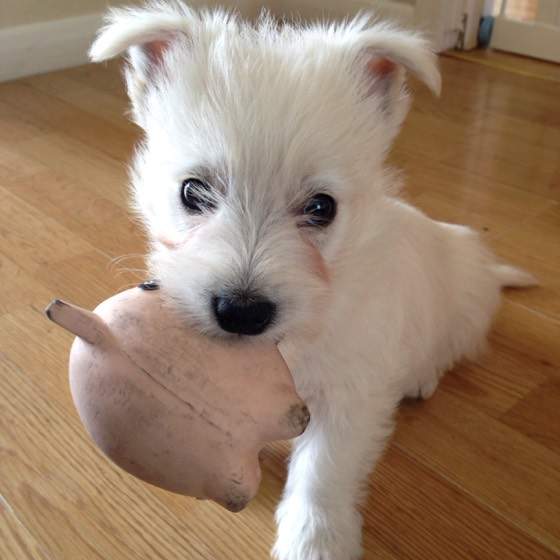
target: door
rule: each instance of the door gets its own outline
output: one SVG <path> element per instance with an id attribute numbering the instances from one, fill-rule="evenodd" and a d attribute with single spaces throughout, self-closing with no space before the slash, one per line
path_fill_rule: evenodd
<path id="1" fill-rule="evenodd" d="M 495 3 L 496 18 L 491 41 L 491 47 L 497 49 L 560 63 L 560 0 L 503 0 Z"/>

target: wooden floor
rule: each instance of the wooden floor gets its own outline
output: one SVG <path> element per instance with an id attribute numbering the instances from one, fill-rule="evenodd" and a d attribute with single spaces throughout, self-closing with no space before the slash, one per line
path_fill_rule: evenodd
<path id="1" fill-rule="evenodd" d="M 480 231 L 499 255 L 540 276 L 542 288 L 508 292 L 491 337 L 490 351 L 475 364 L 463 365 L 446 377 L 437 393 L 429 402 L 403 404 L 396 434 L 371 482 L 371 496 L 364 507 L 366 559 L 551 559 L 560 557 L 560 83 L 540 71 L 535 74 L 452 58 L 443 58 L 444 94 L 438 102 L 420 88 L 410 118 L 392 158 L 408 175 L 407 197 L 435 218 L 469 224 Z M 286 445 L 271 446 L 264 455 L 264 479 L 259 497 L 242 514 L 232 515 L 214 505 L 167 494 L 137 481 L 113 467 L 89 442 L 75 414 L 67 386 L 66 365 L 70 336 L 44 319 L 41 309 L 56 295 L 88 307 L 142 277 L 143 240 L 126 210 L 126 163 L 138 133 L 122 116 L 126 105 L 115 64 L 108 68 L 89 66 L 0 85 L 0 464 L 0 558 L 7 560 L 38 558 L 45 560 L 266 559 L 274 536 L 273 513 L 285 476 Z"/>

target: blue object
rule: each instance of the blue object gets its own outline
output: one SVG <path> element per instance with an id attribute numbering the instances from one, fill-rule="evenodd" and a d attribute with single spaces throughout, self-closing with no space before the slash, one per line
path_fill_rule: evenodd
<path id="1" fill-rule="evenodd" d="M 492 34 L 493 27 L 495 18 L 492 16 L 485 16 L 481 18 L 479 29 L 478 37 L 478 41 L 480 46 L 485 47 L 489 46 Z"/>

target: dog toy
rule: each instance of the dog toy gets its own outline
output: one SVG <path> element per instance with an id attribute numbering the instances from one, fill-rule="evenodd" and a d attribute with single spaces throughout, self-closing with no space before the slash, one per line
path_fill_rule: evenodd
<path id="1" fill-rule="evenodd" d="M 69 364 L 71 393 L 82 421 L 97 446 L 115 463 L 138 478 L 170 491 L 203 499 L 211 499 L 233 512 L 241 511 L 258 491 L 261 475 L 258 454 L 267 442 L 296 437 L 304 431 L 309 421 L 308 409 L 296 393 L 292 377 L 276 345 L 206 337 L 186 325 L 183 319 L 166 304 L 154 282 L 148 282 L 138 287 L 122 292 L 102 302 L 93 313 L 56 299 L 46 310 L 48 318 L 78 336 L 71 347 Z"/>

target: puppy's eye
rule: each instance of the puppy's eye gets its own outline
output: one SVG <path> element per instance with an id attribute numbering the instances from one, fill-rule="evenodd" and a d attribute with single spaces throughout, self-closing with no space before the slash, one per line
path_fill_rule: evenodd
<path id="1" fill-rule="evenodd" d="M 319 193 L 308 199 L 305 204 L 302 212 L 306 219 L 304 225 L 315 227 L 324 227 L 329 225 L 334 219 L 336 215 L 337 207 L 336 201 L 329 194 Z"/>
<path id="2" fill-rule="evenodd" d="M 181 200 L 184 206 L 190 211 L 194 213 L 200 213 L 215 209 L 216 205 L 216 201 L 211 188 L 209 185 L 201 180 L 194 178 L 190 178 L 183 181 L 181 187 Z"/>

